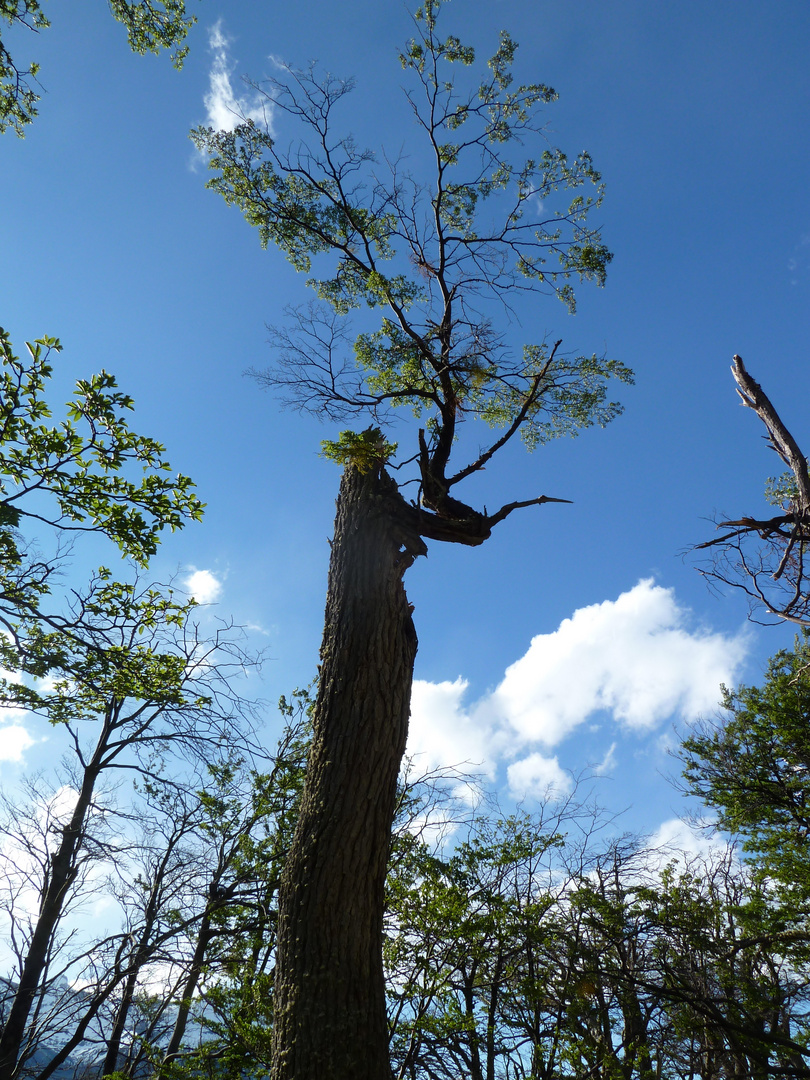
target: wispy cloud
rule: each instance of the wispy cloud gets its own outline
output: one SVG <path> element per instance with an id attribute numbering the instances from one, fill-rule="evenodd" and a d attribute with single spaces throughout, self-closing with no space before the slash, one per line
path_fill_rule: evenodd
<path id="1" fill-rule="evenodd" d="M 614 740 L 602 761 L 594 767 L 594 772 L 596 776 L 608 775 L 615 767 L 617 763 L 617 759 L 616 750 L 617 744 Z"/>
<path id="2" fill-rule="evenodd" d="M 409 750 L 435 768 L 467 761 L 479 765 L 489 778 L 494 778 L 500 765 L 506 765 L 509 788 L 517 798 L 523 793 L 537 796 L 552 788 L 561 795 L 570 790 L 571 777 L 548 750 L 558 747 L 588 720 L 598 717 L 626 732 L 646 733 L 670 719 L 692 720 L 718 706 L 720 683 L 732 684 L 749 648 L 746 631 L 732 636 L 690 627 L 689 612 L 678 604 L 673 591 L 644 580 L 617 598 L 578 609 L 553 632 L 536 636 L 523 656 L 507 668 L 498 687 L 472 704 L 464 704 L 467 681 L 432 683 L 417 680 L 414 685 Z M 615 743 L 596 771 L 606 773 L 615 763 Z"/>
<path id="3" fill-rule="evenodd" d="M 239 95 L 234 92 L 232 81 L 234 66 L 230 53 L 231 40 L 223 30 L 222 19 L 218 19 L 209 32 L 209 48 L 214 56 L 209 74 L 209 91 L 204 98 L 207 117 L 207 125 L 218 130 L 233 130 L 240 124 L 250 119 L 267 128 L 271 128 L 272 101 L 255 91 Z"/>
<path id="4" fill-rule="evenodd" d="M 183 579 L 182 583 L 186 591 L 200 604 L 210 604 L 217 601 L 222 591 L 222 583 L 211 571 L 192 569 L 190 573 Z"/>

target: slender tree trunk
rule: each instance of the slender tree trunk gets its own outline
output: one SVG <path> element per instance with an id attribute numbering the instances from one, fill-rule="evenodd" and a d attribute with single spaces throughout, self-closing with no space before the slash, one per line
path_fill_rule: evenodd
<path id="1" fill-rule="evenodd" d="M 400 763 L 404 752 L 417 639 L 401 577 L 416 555 L 426 551 L 423 541 L 404 526 L 406 504 L 384 470 L 363 474 L 349 465 L 341 483 L 330 567 L 318 694 L 313 719 L 313 737 L 299 819 L 280 885 L 278 947 L 275 990 L 272 1080 L 390 1080 L 382 953 L 384 884 Z"/>
<path id="2" fill-rule="evenodd" d="M 179 1053 L 188 1023 L 194 994 L 199 983 L 208 948 L 213 936 L 211 922 L 215 904 L 214 889 L 204 911 L 198 933 L 191 964 L 182 989 L 181 998 L 174 1026 L 160 1066 L 155 1072 L 158 1077 L 164 1074 L 167 1066 Z"/>
<path id="3" fill-rule="evenodd" d="M 48 878 L 44 885 L 40 910 L 22 967 L 19 981 L 7 1019 L 0 1036 L 0 1080 L 11 1080 L 18 1075 L 18 1060 L 25 1037 L 29 1014 L 48 964 L 48 955 L 52 940 L 77 872 L 77 854 L 83 841 L 86 819 L 99 773 L 98 758 L 98 746 L 94 757 L 84 772 L 82 785 L 69 823 L 64 826 L 59 846 L 50 859 Z"/>
<path id="4" fill-rule="evenodd" d="M 151 951 L 150 941 L 157 917 L 161 874 L 158 874 L 151 890 L 145 914 L 145 923 L 140 934 L 140 939 L 136 947 L 132 952 L 127 965 L 128 970 L 120 1003 L 116 1012 L 101 1072 L 103 1076 L 116 1071 L 122 1042 L 130 1012 L 134 1000 L 138 979 Z M 167 859 L 163 859 L 164 870 Z"/>

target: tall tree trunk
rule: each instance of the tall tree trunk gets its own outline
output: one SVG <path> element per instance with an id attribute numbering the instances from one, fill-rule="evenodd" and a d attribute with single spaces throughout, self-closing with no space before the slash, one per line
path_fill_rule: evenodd
<path id="1" fill-rule="evenodd" d="M 384 885 L 399 769 L 406 742 L 412 679 L 417 640 L 402 580 L 406 568 L 426 549 L 420 536 L 407 528 L 407 505 L 383 469 L 363 474 L 349 465 L 341 482 L 330 566 L 318 695 L 313 718 L 313 737 L 299 819 L 280 885 L 278 947 L 275 990 L 272 1080 L 391 1080 L 381 949 Z"/>

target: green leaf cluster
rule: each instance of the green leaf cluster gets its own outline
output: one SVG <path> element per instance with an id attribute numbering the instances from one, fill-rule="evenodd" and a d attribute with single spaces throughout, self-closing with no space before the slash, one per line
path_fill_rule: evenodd
<path id="1" fill-rule="evenodd" d="M 765 491 L 766 500 L 772 505 L 777 507 L 788 513 L 794 509 L 798 500 L 798 485 L 793 471 L 788 471 L 776 477 L 769 477 L 766 482 Z"/>
<path id="2" fill-rule="evenodd" d="M 134 52 L 141 54 L 170 49 L 173 64 L 180 69 L 188 50 L 182 44 L 196 19 L 186 14 L 186 0 L 109 0 L 109 8 L 114 17 L 125 26 L 130 46 Z M 24 136 L 26 127 L 37 115 L 37 106 L 40 96 L 34 88 L 40 68 L 39 63 L 33 63 L 26 69 L 19 67 L 12 57 L 8 48 L 0 36 L 0 134 L 10 128 L 20 137 Z M 50 23 L 43 10 L 41 0 L 0 0 L 0 19 L 10 27 L 21 26 L 36 32 L 48 28 Z"/>
<path id="3" fill-rule="evenodd" d="M 196 17 L 186 15 L 186 0 L 109 0 L 110 11 L 117 20 L 124 25 L 131 50 L 141 55 L 149 52 L 157 54 L 163 49 L 170 50 L 173 65 L 180 69 L 188 52 L 188 47 L 183 45 L 189 31 L 196 21 Z"/>
<path id="4" fill-rule="evenodd" d="M 527 448 L 532 450 L 556 438 L 578 435 L 582 431 L 595 425 L 604 427 L 623 412 L 623 405 L 607 398 L 607 380 L 612 378 L 626 384 L 633 384 L 633 373 L 621 362 L 595 356 L 561 357 L 556 355 L 550 360 L 546 346 L 524 346 L 522 376 L 527 381 L 537 380 L 535 393 L 521 426 L 521 436 Z M 506 427 L 513 422 L 526 401 L 525 383 L 495 378 L 484 368 L 473 372 L 461 398 L 467 407 L 492 427 Z"/>
<path id="5" fill-rule="evenodd" d="M 717 812 L 720 827 L 743 837 L 743 847 L 761 873 L 774 882 L 796 912 L 810 912 L 810 634 L 806 631 L 796 638 L 793 650 L 779 651 L 769 664 L 764 684 L 723 690 L 722 704 L 727 713 L 717 725 L 703 725 L 683 741 L 684 776 L 689 789 Z"/>
<path id="6" fill-rule="evenodd" d="M 337 441 L 322 441 L 322 456 L 344 467 L 351 466 L 363 474 L 382 468 L 396 452 L 397 444 L 387 442 L 380 428 L 370 427 L 359 433 L 347 430 L 340 433 Z"/>
<path id="7" fill-rule="evenodd" d="M 201 519 L 203 508 L 188 477 L 172 474 L 163 446 L 154 439 L 136 434 L 129 428 L 126 416 L 134 406 L 131 398 L 119 392 L 114 377 L 104 371 L 88 380 L 79 380 L 63 421 L 56 425 L 48 423 L 52 414 L 44 393 L 52 373 L 51 357 L 62 350 L 59 340 L 45 337 L 27 345 L 28 359 L 24 363 L 15 354 L 6 332 L 0 328 L 0 500 L 5 565 L 16 563 L 13 535 L 7 531 L 28 518 L 49 523 L 60 529 L 102 532 L 141 565 L 156 551 L 161 530 L 182 528 L 187 521 Z M 132 467 L 142 475 L 132 479 L 126 474 Z"/>
<path id="8" fill-rule="evenodd" d="M 127 703 L 165 710 L 184 707 L 205 708 L 209 699 L 193 684 L 193 661 L 181 651 L 166 648 L 173 629 L 183 630 L 195 601 L 175 599 L 173 591 L 150 587 L 139 591 L 136 585 L 114 582 L 108 570 L 102 570 L 82 599 L 81 618 L 73 627 L 59 625 L 54 629 L 37 617 L 21 620 L 14 637 L 0 637 L 0 665 L 15 677 L 0 679 L 0 694 L 4 706 L 28 709 L 46 717 L 52 724 L 69 724 L 79 721 L 93 721 L 113 710 L 117 712 Z M 30 676 L 33 680 L 19 681 L 20 676 Z"/>

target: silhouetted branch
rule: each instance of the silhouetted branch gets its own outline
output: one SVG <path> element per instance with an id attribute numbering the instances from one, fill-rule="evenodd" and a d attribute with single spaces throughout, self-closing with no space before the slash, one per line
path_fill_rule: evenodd
<path id="1" fill-rule="evenodd" d="M 762 388 L 747 371 L 740 356 L 734 354 L 732 371 L 743 405 L 754 410 L 766 426 L 768 442 L 790 469 L 790 474 L 770 496 L 775 503 L 781 503 L 782 513 L 763 519 L 746 516 L 735 520 L 722 520 L 716 525 L 724 534 L 696 546 L 696 550 L 713 548 L 716 556 L 710 568 L 701 568 L 701 572 L 709 578 L 742 590 L 751 600 L 754 607 L 763 606 L 768 613 L 800 625 L 810 625 L 810 591 L 805 568 L 805 550 L 810 541 L 810 476 L 807 460 Z"/>

